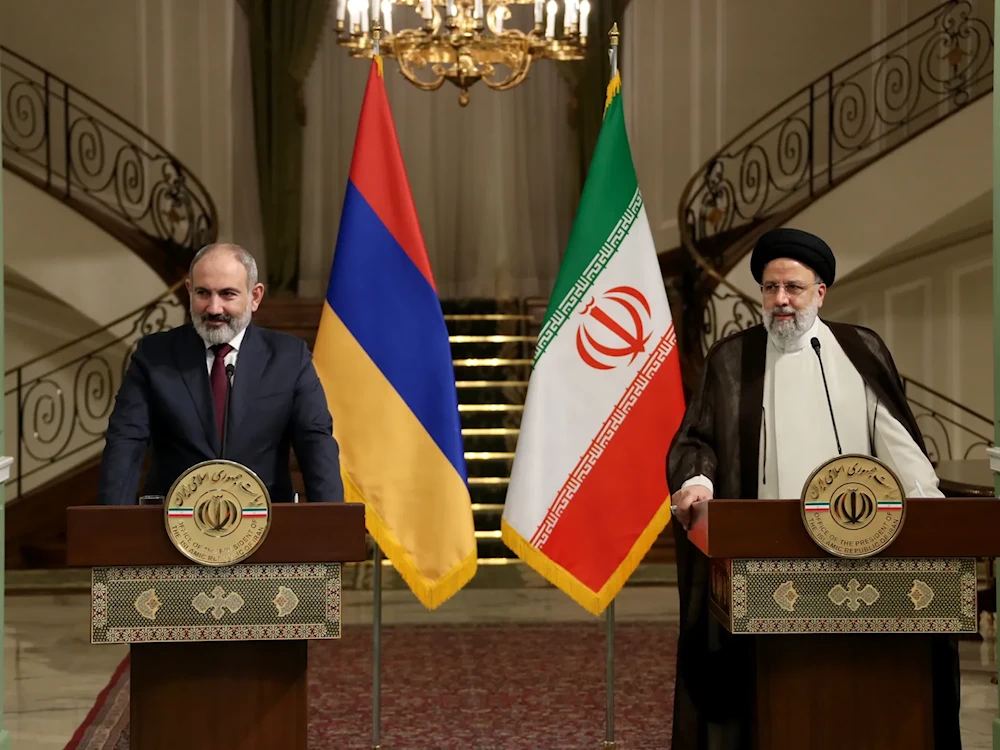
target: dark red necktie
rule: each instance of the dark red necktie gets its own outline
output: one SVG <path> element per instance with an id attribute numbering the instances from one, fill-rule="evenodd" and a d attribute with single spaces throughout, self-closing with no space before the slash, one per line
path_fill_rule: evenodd
<path id="1" fill-rule="evenodd" d="M 230 344 L 221 344 L 210 347 L 215 355 L 211 371 L 210 381 L 212 389 L 216 419 L 220 441 L 222 440 L 224 431 L 225 409 L 227 390 L 227 380 L 225 358 L 233 348 Z"/>

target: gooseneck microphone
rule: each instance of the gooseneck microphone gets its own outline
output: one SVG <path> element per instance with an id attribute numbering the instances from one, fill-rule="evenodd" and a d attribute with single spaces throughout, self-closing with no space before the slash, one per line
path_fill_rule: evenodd
<path id="1" fill-rule="evenodd" d="M 232 381 L 235 369 L 234 364 L 227 364 L 225 369 L 226 373 L 226 397 L 224 409 L 221 458 L 225 459 L 227 456 L 227 445 L 229 430 L 229 417 L 232 385 Z"/>
<path id="2" fill-rule="evenodd" d="M 830 395 L 824 368 L 820 351 L 821 346 L 818 338 L 814 336 L 811 340 L 811 344 L 816 353 L 820 365 L 824 386 L 837 446 L 838 454 L 843 454 L 841 446 Z"/>

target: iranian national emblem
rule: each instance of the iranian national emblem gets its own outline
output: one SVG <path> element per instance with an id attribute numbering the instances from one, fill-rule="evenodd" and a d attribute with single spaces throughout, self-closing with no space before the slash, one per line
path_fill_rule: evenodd
<path id="1" fill-rule="evenodd" d="M 591 298 L 580 313 L 585 318 L 577 330 L 576 342 L 579 355 L 586 364 L 597 370 L 610 370 L 622 364 L 631 365 L 639 354 L 643 353 L 652 333 L 648 331 L 651 321 L 651 309 L 644 295 L 635 288 L 627 286 L 618 286 L 607 291 L 599 300 Z"/>

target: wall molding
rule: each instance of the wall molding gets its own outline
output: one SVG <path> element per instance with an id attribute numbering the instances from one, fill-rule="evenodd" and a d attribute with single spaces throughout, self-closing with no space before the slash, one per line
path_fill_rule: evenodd
<path id="1" fill-rule="evenodd" d="M 951 382 L 950 396 L 956 401 L 963 404 L 967 402 L 962 386 L 961 370 L 962 364 L 960 313 L 963 296 L 960 289 L 960 281 L 963 277 L 992 270 L 993 259 L 989 257 L 957 268 L 953 266 L 951 270 L 949 304 L 949 308 L 947 312 L 949 319 L 950 358 L 949 378 Z M 998 405 L 994 403 L 994 414 Z M 958 415 L 953 414 L 953 419 Z"/>
<path id="2" fill-rule="evenodd" d="M 927 384 L 933 377 L 933 360 L 931 355 L 933 344 L 933 333 L 932 324 L 934 319 L 932 305 L 931 284 L 932 280 L 929 275 L 924 275 L 916 280 L 886 288 L 884 292 L 886 342 L 891 352 L 902 348 L 902 344 L 896 340 L 894 321 L 896 317 L 893 311 L 893 301 L 902 296 L 918 290 L 922 292 L 922 311 L 920 317 L 922 325 L 921 337 L 922 339 L 921 366 L 922 371 L 917 379 Z"/>

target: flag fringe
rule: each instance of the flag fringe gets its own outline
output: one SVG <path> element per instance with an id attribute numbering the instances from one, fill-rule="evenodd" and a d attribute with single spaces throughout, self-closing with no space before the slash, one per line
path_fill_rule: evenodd
<path id="1" fill-rule="evenodd" d="M 605 108 L 604 113 L 606 116 L 607 111 L 616 95 L 620 93 L 622 84 L 620 72 L 616 71 L 614 76 L 609 83 L 607 87 Z"/>
<path id="2" fill-rule="evenodd" d="M 374 55 L 374 61 L 378 70 L 378 74 L 380 78 L 384 78 L 383 59 L 381 55 Z"/>
<path id="3" fill-rule="evenodd" d="M 385 522 L 376 512 L 343 467 L 341 473 L 344 485 L 346 502 L 362 503 L 365 507 L 365 522 L 367 530 L 417 598 L 427 609 L 433 610 L 452 597 L 468 583 L 477 572 L 478 558 L 475 546 L 471 554 L 438 579 L 431 579 L 420 572 L 413 558 L 390 530 Z"/>
<path id="4" fill-rule="evenodd" d="M 665 501 L 636 540 L 628 554 L 598 592 L 593 591 L 567 570 L 549 558 L 540 550 L 531 544 L 502 518 L 501 525 L 502 538 L 506 545 L 521 559 L 544 578 L 560 589 L 587 611 L 596 616 L 600 615 L 617 595 L 649 551 L 671 519 L 669 494 Z"/>

